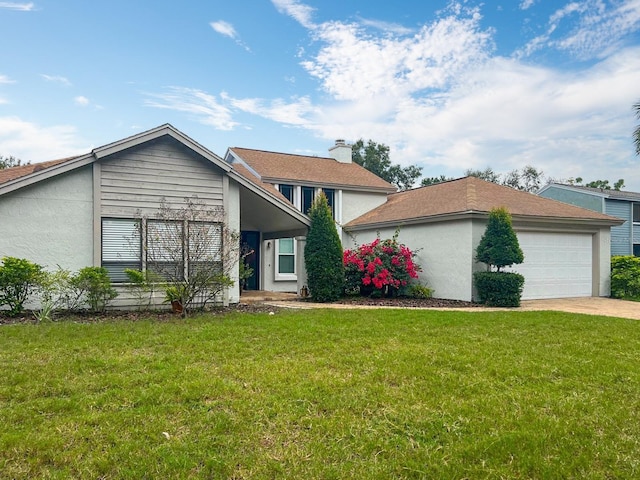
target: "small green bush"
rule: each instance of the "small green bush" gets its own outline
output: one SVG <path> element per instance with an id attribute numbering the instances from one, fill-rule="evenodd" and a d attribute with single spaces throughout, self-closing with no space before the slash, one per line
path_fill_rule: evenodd
<path id="1" fill-rule="evenodd" d="M 476 272 L 474 275 L 474 281 L 478 294 L 479 302 L 489 306 L 500 307 L 516 307 L 520 305 L 520 300 L 524 284 L 524 277 L 520 274 L 508 272 Z"/>
<path id="2" fill-rule="evenodd" d="M 71 281 L 73 277 L 70 271 L 63 269 L 59 265 L 56 271 L 43 271 L 39 283 L 36 288 L 35 295 L 40 304 L 40 309 L 33 312 L 38 321 L 52 321 L 57 310 L 72 310 L 76 308 L 78 300 L 75 289 Z"/>
<path id="3" fill-rule="evenodd" d="M 497 271 L 501 271 L 502 267 L 523 263 L 524 256 L 519 244 L 517 236 L 513 229 L 511 216 L 505 208 L 495 208 L 490 211 L 487 227 L 483 236 L 476 250 L 476 260 L 484 263 L 490 267 L 496 267 Z"/>
<path id="4" fill-rule="evenodd" d="M 434 290 L 424 285 L 413 284 L 408 286 L 406 290 L 406 294 L 408 297 L 420 299 L 428 299 L 433 297 Z"/>
<path id="5" fill-rule="evenodd" d="M 611 258 L 611 295 L 613 298 L 628 299 L 640 299 L 640 257 L 630 256 L 615 256 Z"/>
<path id="6" fill-rule="evenodd" d="M 78 294 L 78 298 L 82 298 L 89 306 L 92 312 L 100 312 L 104 311 L 109 302 L 118 296 L 117 292 L 111 287 L 111 285 L 107 270 L 103 267 L 84 267 L 72 278 L 71 282 Z"/>
<path id="7" fill-rule="evenodd" d="M 19 315 L 24 309 L 24 304 L 41 279 L 43 270 L 41 266 L 26 259 L 11 257 L 4 257 L 0 266 L 0 307 L 7 306 L 9 307 L 8 315 L 13 316 Z"/>

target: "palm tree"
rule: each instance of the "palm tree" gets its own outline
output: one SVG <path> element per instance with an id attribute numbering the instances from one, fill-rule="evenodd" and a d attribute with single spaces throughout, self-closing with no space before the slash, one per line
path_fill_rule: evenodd
<path id="1" fill-rule="evenodd" d="M 640 156 L 640 125 L 638 125 L 634 131 L 633 136 L 635 146 L 636 154 Z M 638 119 L 640 119 L 640 101 L 637 102 L 637 103 L 633 105 L 633 109 L 635 110 L 635 114 Z"/>

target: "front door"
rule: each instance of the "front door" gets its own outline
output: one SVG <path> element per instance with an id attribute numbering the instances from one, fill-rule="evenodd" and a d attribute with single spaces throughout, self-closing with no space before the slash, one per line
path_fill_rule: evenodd
<path id="1" fill-rule="evenodd" d="M 243 257 L 240 261 L 244 261 L 245 268 L 251 270 L 251 274 L 244 280 L 244 290 L 259 290 L 259 270 L 260 236 L 260 232 L 256 231 L 241 231 L 241 250 Z"/>

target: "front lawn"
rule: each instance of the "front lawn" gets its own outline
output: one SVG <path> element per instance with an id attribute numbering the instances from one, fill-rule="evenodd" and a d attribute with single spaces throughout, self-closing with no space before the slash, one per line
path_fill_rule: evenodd
<path id="1" fill-rule="evenodd" d="M 374 310 L 307 310 L 161 321 L 113 321 L 0 326 L 0 478 L 303 478 L 307 479 L 380 478 L 636 478 L 640 477 L 640 322 L 629 320 L 545 312 L 485 312 Z"/>

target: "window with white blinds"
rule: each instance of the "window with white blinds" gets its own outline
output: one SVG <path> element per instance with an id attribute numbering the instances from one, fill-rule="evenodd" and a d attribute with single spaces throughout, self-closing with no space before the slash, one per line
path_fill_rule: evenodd
<path id="1" fill-rule="evenodd" d="M 101 262 L 103 267 L 107 269 L 111 281 L 115 283 L 122 283 L 127 281 L 127 277 L 123 270 L 128 269 L 141 269 L 141 254 L 142 248 L 140 230 L 140 221 L 132 219 L 120 219 L 102 218 L 102 243 Z"/>

